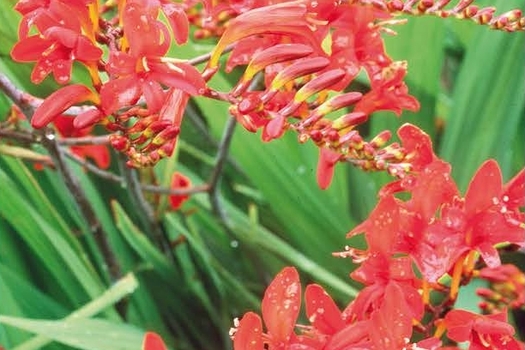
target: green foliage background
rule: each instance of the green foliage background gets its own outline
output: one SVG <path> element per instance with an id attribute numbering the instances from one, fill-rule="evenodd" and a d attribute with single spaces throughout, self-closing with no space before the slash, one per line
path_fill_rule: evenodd
<path id="1" fill-rule="evenodd" d="M 344 249 L 346 232 L 366 217 L 375 204 L 377 191 L 389 178 L 383 174 L 366 174 L 348 166 L 338 165 L 333 185 L 325 192 L 318 189 L 315 179 L 317 151 L 311 144 L 300 145 L 293 133 L 265 145 L 259 137 L 238 127 L 235 132 L 229 158 L 221 184 L 220 202 L 232 226 L 227 230 L 213 213 L 206 194 L 197 194 L 178 212 L 165 211 L 165 197 L 157 208 L 159 223 L 173 241 L 180 241 L 167 256 L 152 244 L 140 219 L 143 215 L 133 204 L 127 189 L 89 173 L 72 163 L 73 168 L 94 207 L 124 274 L 132 273 L 117 284 L 111 281 L 89 229 L 80 216 L 68 191 L 54 170 L 35 171 L 31 164 L 0 153 L 0 344 L 7 349 L 36 349 L 46 344 L 45 349 L 139 349 L 143 332 L 150 329 L 159 332 L 174 349 L 227 349 L 231 347 L 227 332 L 233 319 L 249 309 L 258 309 L 262 293 L 274 274 L 286 264 L 299 267 L 304 282 L 318 282 L 334 293 L 341 305 L 345 305 L 356 290 L 347 276 L 353 267 L 349 261 L 332 257 L 330 253 Z M 433 137 L 438 154 L 453 165 L 453 175 L 463 191 L 479 165 L 488 158 L 497 158 L 506 180 L 524 166 L 525 112 L 525 34 L 495 32 L 468 22 L 430 18 L 409 18 L 408 24 L 394 28 L 399 34 L 386 40 L 391 57 L 409 62 L 408 84 L 423 106 L 419 113 L 406 113 L 400 118 L 386 113 L 374 116 L 364 133 L 372 136 L 384 129 L 394 130 L 403 123 L 410 122 L 420 126 Z M 210 173 L 220 137 L 228 118 L 227 105 L 197 98 L 186 116 L 178 158 L 162 162 L 154 171 L 160 183 L 167 184 L 172 173 L 176 169 L 190 176 L 194 184 L 205 184 Z M 16 28 L 20 18 L 11 8 L 14 0 L 0 0 L 0 69 L 21 88 L 39 96 L 46 96 L 56 87 L 50 79 L 38 87 L 28 82 L 32 65 L 14 64 L 9 57 L 9 51 L 16 39 Z M 172 50 L 173 56 L 190 57 L 210 51 L 211 45 L 197 43 Z M 524 0 L 492 0 L 500 13 L 513 8 L 525 8 Z M 234 79 L 225 74 L 213 81 L 225 90 Z M 0 118 L 6 117 L 10 102 L 0 94 Z M 124 318 L 115 310 L 114 303 L 127 310 Z"/>

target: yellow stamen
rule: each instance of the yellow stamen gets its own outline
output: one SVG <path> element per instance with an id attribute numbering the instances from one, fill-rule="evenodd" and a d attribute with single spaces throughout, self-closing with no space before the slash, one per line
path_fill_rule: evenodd
<path id="1" fill-rule="evenodd" d="M 446 329 L 446 326 L 443 320 L 438 320 L 436 323 L 437 326 L 434 335 L 434 337 L 439 339 L 440 338 L 441 338 L 444 333 Z"/>
<path id="2" fill-rule="evenodd" d="M 455 301 L 457 297 L 462 276 L 463 269 L 463 265 L 465 261 L 466 257 L 465 255 L 462 255 L 454 265 L 453 269 L 452 280 L 450 288 L 450 298 Z"/>
<path id="3" fill-rule="evenodd" d="M 429 284 L 427 280 L 423 280 L 422 285 L 422 299 L 425 305 L 429 305 L 430 295 L 430 288 Z"/>

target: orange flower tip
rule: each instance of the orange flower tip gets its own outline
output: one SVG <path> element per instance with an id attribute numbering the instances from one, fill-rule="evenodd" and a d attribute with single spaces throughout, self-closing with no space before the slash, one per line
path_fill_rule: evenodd
<path id="1" fill-rule="evenodd" d="M 60 114 L 76 103 L 88 100 L 94 102 L 98 102 L 98 96 L 85 86 L 78 84 L 77 84 L 64 87 L 56 91 L 46 98 L 43 102 L 37 109 L 34 114 L 31 123 L 34 128 L 41 128 L 47 125 L 55 119 Z"/>
<path id="2" fill-rule="evenodd" d="M 153 332 L 146 332 L 143 339 L 142 350 L 167 350 L 167 348 L 164 342 L 161 337 L 157 334 Z"/>

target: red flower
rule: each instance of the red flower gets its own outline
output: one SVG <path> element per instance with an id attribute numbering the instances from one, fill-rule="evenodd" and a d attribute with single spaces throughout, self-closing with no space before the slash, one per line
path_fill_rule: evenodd
<path id="1" fill-rule="evenodd" d="M 69 28 L 58 26 L 53 26 L 45 29 L 42 33 L 25 38 L 16 43 L 11 52 L 11 57 L 18 62 L 37 62 L 31 74 L 31 81 L 36 84 L 42 82 L 47 75 L 52 72 L 56 81 L 61 84 L 65 84 L 70 80 L 73 61 L 78 61 L 86 65 L 89 69 L 93 69 L 102 54 L 102 50 L 97 47 L 85 36 Z"/>
<path id="2" fill-rule="evenodd" d="M 494 246 L 499 243 L 514 243 L 520 245 L 525 245 L 525 229 L 522 224 L 524 218 L 523 214 L 515 211 L 514 201 L 510 201 L 509 193 L 515 193 L 515 187 L 503 186 L 501 172 L 496 160 L 487 160 L 478 170 L 470 183 L 463 202 L 456 202 L 444 207 L 441 214 L 441 219 L 433 225 L 432 230 L 436 233 L 440 232 L 444 235 L 461 233 L 463 238 L 462 249 L 478 251 L 485 262 L 490 267 L 497 267 L 500 263 L 499 255 Z M 521 186 L 519 180 L 512 183 L 517 187 Z"/>
<path id="3" fill-rule="evenodd" d="M 167 348 L 161 337 L 157 334 L 152 332 L 146 332 L 144 336 L 142 347 L 142 350 L 167 350 Z"/>
<path id="4" fill-rule="evenodd" d="M 490 315 L 481 315 L 462 310 L 452 310 L 444 317 L 444 325 L 448 331 L 447 336 L 454 341 L 461 342 L 470 341 L 469 349 L 474 350 L 521 350 L 525 348 L 523 344 L 514 339 L 513 336 L 515 331 L 511 325 L 507 323 L 506 313 Z"/>
<path id="5" fill-rule="evenodd" d="M 247 313 L 241 320 L 234 336 L 234 350 L 258 349 L 262 349 L 263 342 L 268 344 L 268 349 L 285 349 L 296 340 L 294 330 L 301 302 L 301 287 L 298 272 L 293 267 L 287 267 L 280 272 L 274 279 L 265 292 L 262 304 L 262 317 L 267 328 L 267 332 L 263 334 L 261 320 L 259 316 L 252 313 Z"/>
<path id="6" fill-rule="evenodd" d="M 19 62 L 37 62 L 31 76 L 31 81 L 36 84 L 40 83 L 52 71 L 56 81 L 61 84 L 69 83 L 73 61 L 82 62 L 89 70 L 94 82 L 98 84 L 97 61 L 102 57 L 102 50 L 95 45 L 94 29 L 98 24 L 98 18 L 90 18 L 90 9 L 97 6 L 93 1 L 81 0 L 63 2 L 59 0 L 33 1 L 28 0 L 19 2 L 15 7 L 24 17 L 19 30 L 20 41 L 16 43 L 11 52 L 12 59 Z M 32 24 L 36 26 L 39 33 L 31 36 L 27 35 Z"/>
<path id="7" fill-rule="evenodd" d="M 379 309 L 389 296 L 387 291 L 399 288 L 400 294 L 395 300 L 404 307 L 404 313 L 412 319 L 420 320 L 423 315 L 424 307 L 422 299 L 418 291 L 419 281 L 413 273 L 411 259 L 407 257 L 392 258 L 379 254 L 374 254 L 364 261 L 362 265 L 351 274 L 351 278 L 367 285 L 358 295 L 354 301 L 350 304 L 345 313 L 351 317 L 360 320 L 368 319 L 373 312 Z"/>
<path id="8" fill-rule="evenodd" d="M 408 94 L 408 88 L 403 81 L 406 71 L 406 62 L 392 62 L 389 66 L 382 69 L 370 77 L 371 81 L 371 91 L 364 95 L 362 99 L 356 104 L 354 111 L 359 111 L 368 115 L 376 111 L 387 110 L 394 112 L 399 116 L 404 109 L 413 111 L 417 111 L 420 106 L 416 98 Z"/>
<path id="9" fill-rule="evenodd" d="M 199 72 L 192 66 L 183 62 L 163 57 L 168 52 L 170 35 L 165 25 L 155 18 L 158 11 L 136 2 L 127 2 L 123 11 L 123 27 L 126 39 L 129 46 L 129 52 L 125 52 L 112 50 L 106 68 L 112 79 L 101 87 L 102 106 L 105 113 L 110 114 L 123 107 L 135 104 L 141 96 L 145 97 L 150 113 L 158 113 L 167 98 L 161 84 L 182 90 L 191 95 L 201 94 L 204 90 L 205 83 Z"/>
<path id="10" fill-rule="evenodd" d="M 171 189 L 186 189 L 191 187 L 191 180 L 179 172 L 175 172 L 172 177 L 171 184 Z M 171 207 L 175 210 L 179 209 L 182 205 L 189 197 L 189 195 L 170 195 L 169 198 Z"/>

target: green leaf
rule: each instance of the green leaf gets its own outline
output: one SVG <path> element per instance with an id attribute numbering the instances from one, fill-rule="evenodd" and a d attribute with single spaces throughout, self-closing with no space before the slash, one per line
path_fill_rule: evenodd
<path id="1" fill-rule="evenodd" d="M 128 274 L 119 280 L 102 294 L 81 308 L 72 313 L 61 321 L 38 321 L 27 319 L 15 318 L 4 316 L 0 316 L 0 322 L 18 327 L 39 335 L 17 346 L 15 350 L 30 350 L 39 349 L 47 344 L 52 340 L 58 340 L 63 338 L 55 338 L 58 332 L 42 332 L 36 323 L 34 327 L 30 326 L 32 322 L 43 322 L 61 324 L 65 324 L 68 329 L 67 322 L 78 321 L 98 314 L 127 295 L 133 293 L 138 286 L 137 280 L 134 275 Z M 90 328 L 86 328 L 83 332 L 89 332 Z M 111 324 L 116 324 L 109 321 L 102 321 Z M 64 334 L 65 337 L 72 336 L 71 334 Z M 10 323 L 10 321 L 16 321 L 16 324 Z M 8 319 L 5 323 L 2 319 Z M 70 344 L 66 341 L 62 341 L 66 344 Z M 75 331 L 81 331 L 80 329 Z"/>
<path id="2" fill-rule="evenodd" d="M 0 322 L 5 324 L 23 329 L 51 339 L 58 342 L 81 349 L 90 350 L 135 350 L 140 348 L 144 335 L 144 331 L 130 325 L 108 321 L 100 319 L 73 319 L 61 321 L 35 320 L 5 316 L 0 316 Z M 12 350 L 24 350 L 21 346 Z"/>
<path id="3" fill-rule="evenodd" d="M 516 170 L 522 166 L 523 160 L 516 165 L 513 159 L 515 140 L 523 140 L 525 134 L 523 128 L 519 128 L 525 109 L 525 100 L 523 96 L 525 89 L 525 64 L 525 53 L 523 49 L 525 45 L 525 36 L 492 31 L 480 27 L 467 49 L 452 97 L 452 105 L 440 149 L 441 156 L 453 164 L 453 174 L 460 188 L 465 189 L 469 180 L 482 162 L 489 158 L 495 158 L 499 163 L 506 178 L 510 178 Z M 517 6 L 525 2 L 521 0 L 511 2 Z"/>
<path id="4" fill-rule="evenodd" d="M 0 201 L 0 215 L 16 230 L 54 278 L 56 282 L 72 301 L 79 303 L 87 295 L 93 297 L 99 294 L 102 289 L 102 285 L 99 279 L 89 268 L 57 230 L 44 218 L 25 200 L 23 195 L 18 191 L 16 186 L 4 171 L 0 170 L 0 181 L 5 187 L 3 195 L 10 200 Z"/>

